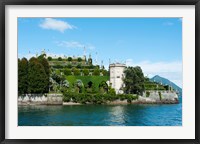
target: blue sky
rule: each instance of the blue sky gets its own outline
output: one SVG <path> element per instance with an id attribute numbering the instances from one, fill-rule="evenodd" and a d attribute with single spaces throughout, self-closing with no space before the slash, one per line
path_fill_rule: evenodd
<path id="1" fill-rule="evenodd" d="M 179 18 L 18 18 L 18 58 L 26 57 L 29 58 L 37 53 L 40 54 L 42 50 L 45 50 L 48 55 L 55 56 L 82 56 L 84 52 L 84 48 L 85 46 L 87 58 L 91 54 L 95 64 L 95 58 L 100 65 L 102 60 L 105 66 L 108 67 L 110 58 L 111 62 L 123 62 L 131 66 L 140 65 L 144 72 L 149 78 L 157 74 L 171 80 L 181 87 L 182 87 L 182 20 Z"/>

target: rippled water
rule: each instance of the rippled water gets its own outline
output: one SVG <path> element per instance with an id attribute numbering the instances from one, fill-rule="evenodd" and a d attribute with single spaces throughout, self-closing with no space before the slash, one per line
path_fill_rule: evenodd
<path id="1" fill-rule="evenodd" d="M 21 126 L 182 126 L 182 101 L 180 97 L 180 104 L 154 104 L 122 105 L 84 105 L 62 106 L 18 106 L 18 125 Z"/>

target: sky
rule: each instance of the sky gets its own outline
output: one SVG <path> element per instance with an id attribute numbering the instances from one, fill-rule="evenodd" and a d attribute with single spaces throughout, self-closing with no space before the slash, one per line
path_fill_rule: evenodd
<path id="1" fill-rule="evenodd" d="M 142 68 L 144 75 L 150 78 L 157 75 L 167 78 L 182 88 L 182 18 L 18 18 L 18 57 L 20 58 L 25 57 L 29 59 L 31 57 L 41 53 L 44 49 L 48 56 L 84 56 L 84 46 L 87 59 L 90 53 L 93 59 L 93 63 L 101 65 L 102 61 L 107 70 L 110 62 L 113 63 L 117 62 L 124 63 L 128 66 L 139 66 Z"/>

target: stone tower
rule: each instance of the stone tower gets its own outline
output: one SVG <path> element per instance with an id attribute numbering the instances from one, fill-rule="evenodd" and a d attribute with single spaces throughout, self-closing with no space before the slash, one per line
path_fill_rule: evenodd
<path id="1" fill-rule="evenodd" d="M 110 83 L 112 88 L 114 88 L 117 94 L 121 94 L 124 92 L 122 91 L 124 90 L 120 89 L 124 87 L 123 79 L 124 75 L 124 70 L 126 66 L 125 64 L 117 63 L 113 63 L 115 64 L 111 64 L 109 65 L 110 73 Z"/>

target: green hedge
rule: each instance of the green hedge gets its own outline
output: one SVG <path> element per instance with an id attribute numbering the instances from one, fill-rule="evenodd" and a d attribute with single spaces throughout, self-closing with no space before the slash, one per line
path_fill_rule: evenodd
<path id="1" fill-rule="evenodd" d="M 98 94 L 82 93 L 71 93 L 65 92 L 67 93 L 64 93 L 63 101 L 66 102 L 72 101 L 73 102 L 79 103 L 86 104 L 87 102 L 95 104 L 102 104 L 107 102 L 108 101 L 113 101 L 118 99 L 123 100 L 127 100 L 127 102 L 131 103 L 132 100 L 134 100 L 138 99 L 138 96 L 137 95 L 125 94 L 114 95 L 106 94 Z"/>

